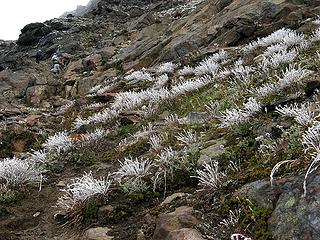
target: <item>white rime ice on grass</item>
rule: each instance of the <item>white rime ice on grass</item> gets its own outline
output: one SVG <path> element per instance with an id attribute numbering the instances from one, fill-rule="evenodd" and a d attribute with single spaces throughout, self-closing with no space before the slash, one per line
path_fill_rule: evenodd
<path id="1" fill-rule="evenodd" d="M 64 194 L 58 199 L 56 206 L 63 211 L 68 212 L 72 210 L 76 204 L 83 203 L 88 199 L 96 195 L 100 195 L 105 196 L 107 193 L 111 184 L 111 180 L 103 178 L 97 179 L 93 177 L 91 172 L 85 173 L 82 177 L 73 179 L 71 184 L 67 184 L 67 186 L 60 191 Z"/>
<path id="2" fill-rule="evenodd" d="M 169 73 L 173 73 L 175 69 L 177 66 L 177 65 L 171 62 L 166 62 L 168 63 L 163 63 L 158 67 L 157 72 L 159 74 Z"/>
<path id="3" fill-rule="evenodd" d="M 164 74 L 160 75 L 160 76 L 156 78 L 156 81 L 153 87 L 155 89 L 159 89 L 163 87 L 165 87 L 165 86 L 169 80 L 169 78 L 167 74 Z"/>
<path id="4" fill-rule="evenodd" d="M 42 175 L 43 169 L 41 169 L 35 162 L 28 160 L 24 159 L 26 160 L 19 159 L 14 157 L 15 158 L 8 158 L 1 160 L 0 161 L 0 180 L 5 180 L 6 185 L 10 186 L 14 186 L 21 187 L 25 185 L 39 183 L 40 185 L 43 179 Z"/>
<path id="5" fill-rule="evenodd" d="M 199 140 L 198 135 L 190 130 L 185 130 L 182 132 L 177 134 L 176 139 L 180 142 L 181 142 L 182 145 L 186 145 L 187 146 L 192 144 L 198 141 Z"/>
<path id="6" fill-rule="evenodd" d="M 252 240 L 252 239 L 245 236 L 241 234 L 236 233 L 231 235 L 231 240 Z"/>
<path id="7" fill-rule="evenodd" d="M 101 139 L 110 132 L 101 128 L 97 128 L 92 132 L 88 133 L 83 136 L 82 140 L 84 143 L 93 142 L 97 141 Z"/>
<path id="8" fill-rule="evenodd" d="M 281 51 L 273 53 L 271 56 L 266 57 L 264 56 L 263 60 L 259 65 L 258 67 L 263 71 L 265 71 L 269 70 L 270 67 L 273 68 L 279 67 L 281 64 L 290 63 L 298 56 L 298 52 L 295 50 L 286 51 L 288 50 L 283 50 Z"/>
<path id="9" fill-rule="evenodd" d="M 58 152 L 65 151 L 72 147 L 73 144 L 66 131 L 62 131 L 64 132 L 59 132 L 54 135 L 49 137 L 46 142 L 42 144 L 42 147 L 50 151 L 54 151 Z"/>
<path id="10" fill-rule="evenodd" d="M 276 77 L 278 81 L 276 82 L 270 83 L 266 83 L 259 87 L 248 91 L 250 92 L 258 97 L 263 99 L 269 96 L 277 93 L 281 93 L 285 88 L 291 87 L 295 85 L 299 85 L 305 81 L 305 79 L 308 75 L 308 72 L 300 66 L 295 64 L 291 64 L 279 75 L 281 76 L 276 75 Z"/>
<path id="11" fill-rule="evenodd" d="M 149 81 L 153 80 L 152 79 L 151 75 L 148 72 L 144 71 L 135 71 L 130 74 L 124 77 L 126 79 L 124 80 L 130 81 L 134 80 L 141 81 L 145 81 L 143 80 Z"/>
<path id="12" fill-rule="evenodd" d="M 220 112 L 220 116 L 217 116 L 218 118 L 221 122 L 220 127 L 223 128 L 232 127 L 246 122 L 249 121 L 252 116 L 260 112 L 262 108 L 260 103 L 255 99 L 253 98 L 249 98 L 248 101 L 243 104 L 243 109 L 237 108 L 232 109 L 228 109 L 221 113 Z"/>
<path id="13" fill-rule="evenodd" d="M 306 196 L 307 192 L 307 182 L 308 176 L 318 168 L 320 164 L 320 127 L 319 123 L 315 123 L 317 124 L 311 127 L 303 134 L 302 139 L 302 143 L 304 147 L 304 151 L 310 153 L 311 155 L 311 160 L 312 160 L 308 168 L 304 178 L 303 189 L 304 187 L 304 196 Z"/>
<path id="14" fill-rule="evenodd" d="M 206 161 L 203 165 L 203 170 L 197 170 L 197 176 L 192 176 L 194 177 L 198 179 L 199 179 L 199 185 L 203 187 L 203 188 L 216 189 L 220 187 L 222 183 L 222 179 L 227 176 L 226 175 L 225 173 L 219 171 L 218 162 L 214 160 L 211 160 L 208 164 Z"/>
<path id="15" fill-rule="evenodd" d="M 192 67 L 188 66 L 184 66 L 182 69 L 178 70 L 178 75 L 181 76 L 193 75 L 194 73 L 194 69 Z"/>
<path id="16" fill-rule="evenodd" d="M 290 117 L 294 117 L 295 121 L 304 126 L 310 126 L 314 124 L 315 118 L 315 111 L 314 113 L 315 106 L 312 106 L 314 105 L 310 103 L 306 103 L 304 104 L 300 104 L 300 107 L 298 104 L 294 104 L 290 106 L 284 106 L 276 107 L 276 112 L 284 116 Z"/>
<path id="17" fill-rule="evenodd" d="M 309 151 L 312 152 L 320 153 L 320 126 L 318 123 L 318 125 L 311 127 L 303 134 L 302 139 L 302 143 L 304 146 L 305 152 Z"/>
<path id="18" fill-rule="evenodd" d="M 163 145 L 163 142 L 167 140 L 168 136 L 167 134 L 161 134 L 157 133 L 159 134 L 154 134 L 149 137 L 149 139 L 148 143 L 149 143 L 151 147 L 149 148 L 155 151 L 158 151 L 162 149 L 163 148 L 162 143 Z"/>
<path id="19" fill-rule="evenodd" d="M 287 46 L 285 47 L 290 47 L 298 45 L 302 42 L 305 41 L 305 36 L 302 34 L 290 29 L 283 28 L 274 32 L 268 36 L 257 40 L 250 43 L 243 48 L 244 51 L 250 51 L 255 49 L 259 47 L 267 47 L 273 45 L 278 45 L 276 44 Z"/>
<path id="20" fill-rule="evenodd" d="M 120 169 L 116 172 L 114 174 L 117 179 L 127 178 L 132 179 L 142 178 L 148 175 L 149 173 L 150 167 L 152 166 L 152 162 L 149 160 L 140 160 L 136 158 L 134 159 L 130 157 L 131 158 L 125 158 L 123 162 L 120 162 Z"/>

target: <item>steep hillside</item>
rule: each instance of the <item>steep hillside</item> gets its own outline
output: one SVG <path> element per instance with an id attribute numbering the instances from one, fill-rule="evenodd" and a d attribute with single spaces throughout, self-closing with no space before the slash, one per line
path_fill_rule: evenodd
<path id="1" fill-rule="evenodd" d="M 212 239 L 253 240 L 320 239 L 319 185 L 320 141 L 319 109 L 320 65 L 320 1 L 267 0 L 263 1 L 237 0 L 194 1 L 178 0 L 174 1 L 144 0 L 138 1 L 100 0 L 78 15 L 25 25 L 17 42 L 0 41 L 0 239 L 118 240 L 195 240 Z M 54 59 L 54 54 L 64 58 Z"/>

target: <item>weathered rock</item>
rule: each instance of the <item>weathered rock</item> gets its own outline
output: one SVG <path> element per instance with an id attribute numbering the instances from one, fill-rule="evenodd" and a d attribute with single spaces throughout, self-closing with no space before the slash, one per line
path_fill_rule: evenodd
<path id="1" fill-rule="evenodd" d="M 101 69 L 102 61 L 102 56 L 99 54 L 92 54 L 82 60 L 83 70 L 88 72 L 94 70 L 103 70 Z"/>
<path id="2" fill-rule="evenodd" d="M 176 193 L 172 194 L 173 195 L 167 197 L 161 204 L 162 205 L 170 204 L 171 202 L 176 200 L 176 199 L 184 197 L 188 195 L 189 194 L 183 193 Z"/>
<path id="3" fill-rule="evenodd" d="M 209 114 L 205 112 L 190 112 L 187 116 L 181 119 L 181 120 L 183 123 L 192 124 L 199 124 L 203 123 L 207 120 L 209 119 Z"/>
<path id="4" fill-rule="evenodd" d="M 200 233 L 197 230 L 188 228 L 184 228 L 182 229 L 176 230 L 169 233 L 169 236 L 165 239 L 170 240 L 204 240 L 204 239 Z"/>
<path id="5" fill-rule="evenodd" d="M 42 85 L 36 85 L 38 86 L 33 86 L 28 88 L 26 92 L 26 100 L 28 104 L 32 104 L 36 105 L 41 103 L 41 101 L 49 98 L 50 97 L 55 95 L 56 89 L 54 86 Z"/>
<path id="6" fill-rule="evenodd" d="M 12 97 L 23 97 L 25 94 L 27 87 L 32 86 L 35 81 L 35 77 L 32 75 L 28 74 L 23 71 L 18 71 L 14 72 L 9 69 L 7 69 L 0 72 L 0 96 L 5 96 L 6 93 L 10 95 L 6 97 L 14 98 Z"/>
<path id="7" fill-rule="evenodd" d="M 158 218 L 155 231 L 152 239 L 157 240 L 164 240 L 171 239 L 173 238 L 169 238 L 170 234 L 174 232 L 175 231 L 180 230 L 184 228 L 191 228 L 198 224 L 199 222 L 193 215 L 193 211 L 192 207 L 184 206 L 178 208 L 173 212 L 165 214 L 160 214 L 159 218 Z"/>
<path id="8" fill-rule="evenodd" d="M 59 181 L 56 185 L 58 187 L 65 187 L 66 185 L 67 184 L 63 181 Z"/>
<path id="9" fill-rule="evenodd" d="M 212 140 L 207 144 L 211 146 L 205 148 L 200 151 L 200 156 L 198 160 L 198 165 L 202 165 L 205 161 L 206 162 L 210 161 L 210 159 L 215 159 L 219 156 L 223 154 L 226 150 L 224 147 L 224 146 L 226 143 L 227 142 L 223 139 L 218 139 L 216 140 Z"/>
<path id="10" fill-rule="evenodd" d="M 107 235 L 108 233 L 111 229 L 110 229 L 106 227 L 96 227 L 98 228 L 93 228 L 89 229 L 85 232 L 84 237 L 83 236 L 82 240 L 110 240 L 114 238 L 112 237 Z"/>
<path id="11" fill-rule="evenodd" d="M 268 180 L 261 180 L 250 183 L 249 183 L 241 187 L 241 188 L 237 193 L 237 194 L 247 196 L 251 199 L 258 203 L 260 206 L 265 208 L 272 207 L 273 204 L 276 200 L 277 196 L 277 192 L 272 189 L 271 188 L 270 181 Z"/>
<path id="12" fill-rule="evenodd" d="M 140 29 L 153 24 L 156 23 L 156 20 L 154 16 L 150 13 L 145 13 L 147 14 L 144 14 L 140 17 L 134 22 L 133 23 L 129 28 L 129 30 L 136 29 Z"/>
<path id="13" fill-rule="evenodd" d="M 278 240 L 301 239 L 309 240 L 320 239 L 320 213 L 319 209 L 320 203 L 320 176 L 318 175 L 308 177 L 307 192 L 307 196 L 303 198 L 303 177 L 296 178 L 287 182 L 283 187 L 283 190 L 279 197 L 274 211 L 269 221 L 270 228 L 272 232 L 274 239 Z"/>
<path id="14" fill-rule="evenodd" d="M 36 124 L 42 117 L 43 119 L 43 115 L 28 115 L 26 119 L 25 118 L 25 123 L 26 121 L 27 125 L 32 126 Z"/>
<path id="15" fill-rule="evenodd" d="M 21 33 L 17 41 L 17 44 L 22 45 L 28 46 L 29 45 L 33 45 L 37 44 L 40 39 L 44 36 L 48 34 L 52 31 L 49 26 L 48 26 L 43 23 L 33 23 L 26 25 L 21 31 Z"/>

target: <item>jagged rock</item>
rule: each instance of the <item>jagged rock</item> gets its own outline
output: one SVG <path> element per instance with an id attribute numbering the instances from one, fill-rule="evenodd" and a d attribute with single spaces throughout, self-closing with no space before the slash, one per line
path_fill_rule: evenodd
<path id="1" fill-rule="evenodd" d="M 210 144 L 210 146 L 205 148 L 200 151 L 200 156 L 198 160 L 198 165 L 202 165 L 205 161 L 206 162 L 210 161 L 210 159 L 216 159 L 216 158 L 224 153 L 225 153 L 226 149 L 224 147 L 226 143 L 227 142 L 223 139 L 216 139 L 218 140 L 213 140 L 206 144 Z"/>
<path id="2" fill-rule="evenodd" d="M 320 203 L 320 178 L 319 174 L 314 176 L 309 176 L 307 187 L 307 196 L 303 198 L 303 177 L 299 177 L 289 181 L 282 187 L 283 191 L 279 196 L 275 209 L 269 221 L 270 228 L 272 232 L 274 239 L 278 240 L 301 239 L 309 240 L 320 239 L 320 213 L 319 209 Z"/>
<path id="3" fill-rule="evenodd" d="M 106 227 L 96 227 L 98 228 L 93 228 L 89 229 L 85 232 L 84 237 L 83 236 L 82 240 L 111 240 L 114 238 L 112 237 L 107 235 L 110 230 L 112 230 Z"/>
<path id="4" fill-rule="evenodd" d="M 63 75 L 63 77 L 65 80 L 66 81 L 75 81 L 79 79 L 80 79 L 79 73 L 82 73 L 83 69 L 82 60 L 81 58 L 80 60 L 74 61 L 69 64 L 66 69 Z"/>
<path id="5" fill-rule="evenodd" d="M 35 105 L 40 104 L 42 100 L 48 99 L 50 97 L 55 95 L 56 89 L 54 86 L 42 85 L 36 85 L 38 86 L 33 86 L 28 88 L 26 92 L 26 100 L 28 104 L 32 104 Z"/>
<path id="6" fill-rule="evenodd" d="M 98 70 L 98 71 L 103 69 L 101 69 L 102 61 L 102 56 L 99 54 L 93 54 L 87 57 L 82 60 L 83 70 L 86 71 Z"/>
<path id="7" fill-rule="evenodd" d="M 103 48 L 99 51 L 100 56 L 101 54 L 102 59 L 105 59 L 103 60 L 108 61 L 115 53 L 116 48 L 111 46 L 107 46 Z"/>
<path id="8" fill-rule="evenodd" d="M 193 215 L 193 211 L 192 207 L 184 206 L 180 207 L 179 207 L 173 212 L 165 214 L 160 214 L 159 218 L 158 218 L 155 231 L 152 239 L 155 240 L 164 240 L 173 239 L 175 238 L 170 238 L 170 234 L 174 234 L 175 231 L 180 230 L 186 228 L 191 228 L 197 225 L 199 222 Z"/>
<path id="9" fill-rule="evenodd" d="M 44 36 L 48 34 L 52 31 L 49 26 L 48 26 L 43 23 L 33 23 L 26 25 L 21 31 L 21 33 L 17 41 L 17 44 L 20 45 L 28 46 L 29 45 L 33 45 L 37 44 L 40 39 Z"/>
<path id="10" fill-rule="evenodd" d="M 156 18 L 150 13 L 145 13 L 134 22 L 133 23 L 129 28 L 129 30 L 136 29 L 141 29 L 145 27 L 149 26 L 157 22 Z"/>
<path id="11" fill-rule="evenodd" d="M 14 72 L 10 69 L 6 69 L 6 70 L 0 72 L 0 96 L 4 96 L 6 92 L 10 96 L 7 96 L 11 98 L 16 97 L 23 97 L 25 94 L 27 87 L 32 86 L 35 81 L 35 77 L 26 73 L 22 71 L 18 71 Z"/>

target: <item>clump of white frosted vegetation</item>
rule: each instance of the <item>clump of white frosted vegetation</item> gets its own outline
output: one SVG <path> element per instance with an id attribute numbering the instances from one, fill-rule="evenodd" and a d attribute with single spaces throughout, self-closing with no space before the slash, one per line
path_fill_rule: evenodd
<path id="1" fill-rule="evenodd" d="M 263 71 L 267 71 L 271 68 L 276 68 L 284 64 L 291 63 L 298 55 L 298 53 L 295 49 L 288 51 L 287 50 L 283 50 L 278 52 L 276 52 L 269 56 L 268 57 L 264 56 L 262 62 L 257 66 Z"/>
<path id="2" fill-rule="evenodd" d="M 192 176 L 194 177 L 198 179 L 199 179 L 199 185 L 203 187 L 203 189 L 209 189 L 214 190 L 220 187 L 224 182 L 223 180 L 226 178 L 226 174 L 224 172 L 220 172 L 219 169 L 218 162 L 214 160 L 212 160 L 208 163 L 206 162 L 202 164 L 203 169 L 201 170 L 197 170 L 197 176 Z"/>
<path id="3" fill-rule="evenodd" d="M 316 106 L 314 104 L 308 103 L 304 103 L 306 104 L 302 104 L 299 106 L 298 104 L 294 104 L 290 106 L 288 106 L 276 107 L 276 112 L 284 116 L 290 117 L 294 117 L 295 121 L 304 126 L 312 126 L 315 122 L 315 114 L 316 114 L 315 110 Z"/>
<path id="4" fill-rule="evenodd" d="M 173 73 L 174 71 L 177 67 L 177 65 L 171 62 L 166 62 L 168 63 L 162 63 L 158 68 L 156 71 L 158 74 L 170 73 Z"/>
<path id="5" fill-rule="evenodd" d="M 125 158 L 123 162 L 120 162 L 120 169 L 116 172 L 114 174 L 116 178 L 120 180 L 125 179 L 133 180 L 132 179 L 142 178 L 148 175 L 151 165 L 151 161 L 147 159 L 148 160 L 140 160 L 136 158 L 135 159 L 131 158 Z"/>
<path id="6" fill-rule="evenodd" d="M 151 81 L 152 79 L 151 75 L 149 74 L 151 73 L 149 73 L 144 70 L 140 71 L 135 71 L 124 77 L 125 80 L 130 81 L 135 81 L 133 80 L 142 81 Z"/>
<path id="7" fill-rule="evenodd" d="M 249 98 L 248 101 L 243 104 L 243 108 L 242 109 L 238 108 L 231 109 L 231 110 L 227 109 L 226 111 L 222 112 L 218 118 L 221 122 L 220 127 L 222 128 L 226 128 L 235 126 L 249 121 L 253 115 L 257 114 L 258 113 L 262 110 L 262 106 L 261 105 L 257 100 L 253 98 Z"/>
<path id="8" fill-rule="evenodd" d="M 290 64 L 288 67 L 279 74 L 276 75 L 277 81 L 275 82 L 268 82 L 259 87 L 256 88 L 248 91 L 259 98 L 264 99 L 270 96 L 277 94 L 282 94 L 284 90 L 290 88 L 297 87 L 303 84 L 306 80 L 306 78 L 309 74 L 306 70 L 301 67 L 301 66 L 293 64 Z"/>
<path id="9" fill-rule="evenodd" d="M 250 43 L 243 48 L 244 51 L 251 51 L 259 47 L 267 47 L 273 45 L 280 45 L 286 48 L 298 45 L 304 41 L 305 41 L 305 37 L 304 34 L 296 32 L 296 31 L 289 29 L 283 28 L 274 32 L 268 36 L 257 40 Z"/>
<path id="10" fill-rule="evenodd" d="M 166 133 L 162 134 L 157 133 L 150 136 L 149 139 L 148 143 L 150 144 L 150 149 L 155 151 L 157 152 L 164 148 L 163 143 L 168 140 L 168 135 Z"/>
<path id="11" fill-rule="evenodd" d="M 198 142 L 200 139 L 198 135 L 190 130 L 185 130 L 182 132 L 178 133 L 178 136 L 177 134 L 176 138 L 181 144 L 182 145 L 189 146 L 193 144 L 194 143 Z"/>
<path id="12" fill-rule="evenodd" d="M 192 67 L 188 66 L 184 66 L 183 68 L 178 71 L 178 75 L 180 76 L 184 76 L 193 75 L 194 73 L 194 69 Z"/>
<path id="13" fill-rule="evenodd" d="M 26 185 L 37 184 L 41 184 L 43 178 L 42 174 L 44 170 L 40 167 L 33 161 L 20 159 L 13 157 L 15 158 L 7 158 L 0 161 L 0 180 L 5 182 L 6 186 L 18 187 L 22 187 Z"/>
<path id="14" fill-rule="evenodd" d="M 84 135 L 81 140 L 83 145 L 91 143 L 96 142 L 101 139 L 109 133 L 109 131 L 101 128 L 97 128 L 92 132 L 90 132 Z"/>
<path id="15" fill-rule="evenodd" d="M 108 191 L 111 184 L 111 180 L 103 178 L 97 179 L 93 177 L 91 172 L 89 173 L 85 173 L 82 177 L 73 179 L 71 184 L 67 184 L 67 186 L 60 191 L 64 194 L 58 199 L 56 206 L 59 210 L 60 213 L 64 214 L 66 219 L 68 223 L 73 224 L 77 224 L 82 221 L 82 217 L 84 206 L 85 208 L 86 201 L 95 197 L 106 197 Z"/>
<path id="16" fill-rule="evenodd" d="M 131 158 L 125 158 L 123 162 L 120 162 L 120 169 L 116 172 L 114 174 L 115 178 L 124 191 L 125 193 L 144 192 L 148 189 L 148 185 L 146 181 L 146 177 L 151 174 L 150 173 L 150 169 L 152 165 L 152 163 L 149 159 L 145 160 L 142 159 L 140 160 L 136 158 L 135 159 Z"/>
<path id="17" fill-rule="evenodd" d="M 72 141 L 69 137 L 66 131 L 62 131 L 64 132 L 59 132 L 54 135 L 49 137 L 46 142 L 42 144 L 42 147 L 47 150 L 50 151 L 58 152 L 65 151 L 69 149 L 73 146 L 73 142 Z"/>

